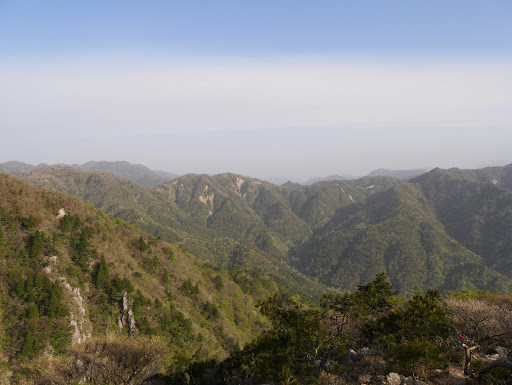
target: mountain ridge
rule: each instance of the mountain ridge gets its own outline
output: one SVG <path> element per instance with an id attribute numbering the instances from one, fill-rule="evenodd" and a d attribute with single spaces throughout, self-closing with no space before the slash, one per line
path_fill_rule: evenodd
<path id="1" fill-rule="evenodd" d="M 112 162 L 106 161 L 90 161 L 83 164 L 57 164 L 52 166 L 63 167 L 112 173 L 139 184 L 148 187 L 156 187 L 164 183 L 177 177 L 179 175 L 169 172 L 152 170 L 145 166 L 140 164 L 135 164 L 125 161 L 116 161 Z M 49 166 L 49 164 L 41 163 L 36 166 L 22 162 L 16 161 L 10 161 L 0 164 L 0 172 L 15 174 L 22 174 L 38 168 Z"/>
<path id="2" fill-rule="evenodd" d="M 456 236 L 442 214 L 450 211 L 437 209 L 436 196 L 428 193 L 428 188 L 438 182 L 428 176 L 446 173 L 475 186 L 503 172 L 504 168 L 480 171 L 433 170 L 409 181 L 388 177 L 365 177 L 357 180 L 320 182 L 300 189 L 277 185 L 233 173 L 210 175 L 186 174 L 151 190 L 128 181 L 89 171 L 65 171 L 49 167 L 28 172 L 25 177 L 33 182 L 76 194 L 108 213 L 138 224 L 155 235 L 179 244 L 210 263 L 222 266 L 243 266 L 261 271 L 305 296 L 317 295 L 328 287 L 347 290 L 364 283 L 380 270 L 386 271 L 395 286 L 406 294 L 434 285 L 445 290 L 458 290 L 463 284 L 473 289 L 491 290 L 493 279 L 499 291 L 509 292 L 511 285 L 508 275 L 498 273 L 502 267 L 489 259 L 492 248 L 483 248 L 477 241 Z M 502 264 L 508 262 L 508 239 L 498 239 Z M 507 222 L 508 216 L 501 218 L 496 211 L 493 218 Z M 319 281 L 309 294 L 304 288 L 315 286 L 314 279 Z M 51 186 L 52 177 L 61 183 Z M 330 274 L 325 274 L 326 266 L 331 266 Z M 486 200 L 482 193 L 477 200 Z M 421 177 L 428 181 L 421 185 Z M 381 217 L 387 211 L 390 217 Z"/>

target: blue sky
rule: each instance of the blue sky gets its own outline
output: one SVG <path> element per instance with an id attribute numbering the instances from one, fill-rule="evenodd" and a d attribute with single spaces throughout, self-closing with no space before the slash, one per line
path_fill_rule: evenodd
<path id="1" fill-rule="evenodd" d="M 90 160 L 126 160 L 178 173 L 232 171 L 259 177 L 282 175 L 297 179 L 333 174 L 365 174 L 376 168 L 472 167 L 499 160 L 512 161 L 509 149 L 512 138 L 512 2 L 508 0 L 420 1 L 171 1 L 0 1 L 0 86 L 0 129 L 5 139 L 1 145 L 0 162 L 15 159 L 31 163 L 80 163 Z"/>

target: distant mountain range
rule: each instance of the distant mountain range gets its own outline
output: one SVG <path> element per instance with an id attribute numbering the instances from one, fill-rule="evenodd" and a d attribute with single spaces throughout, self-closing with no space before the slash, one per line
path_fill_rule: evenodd
<path id="1" fill-rule="evenodd" d="M 309 186 L 278 185 L 231 173 L 212 176 L 191 174 L 179 177 L 156 188 L 151 189 L 114 175 L 95 171 L 56 167 L 40 167 L 21 176 L 34 184 L 75 195 L 108 214 L 135 224 L 154 235 L 177 244 L 210 263 L 227 267 L 237 266 L 259 270 L 306 298 L 313 298 L 329 287 L 335 290 L 350 290 L 368 282 L 377 272 L 386 271 L 396 289 L 407 295 L 433 286 L 447 291 L 465 288 L 512 293 L 512 169 L 511 165 L 475 170 L 435 169 L 410 179 L 413 172 L 394 173 L 408 179 L 387 176 L 367 177 L 354 180 L 321 181 Z"/>
<path id="2" fill-rule="evenodd" d="M 156 187 L 177 177 L 179 175 L 163 171 L 155 171 L 150 169 L 145 166 L 138 164 L 134 164 L 124 161 L 114 161 L 116 162 L 100 161 L 98 162 L 92 161 L 81 165 L 77 164 L 68 165 L 66 164 L 57 164 L 56 166 L 76 168 L 77 169 L 90 170 L 111 173 L 122 177 L 144 186 L 149 187 Z M 44 167 L 49 165 L 42 163 L 35 166 L 17 161 L 10 161 L 0 164 L 0 172 L 19 174 L 30 171 L 34 169 Z"/>
<path id="3" fill-rule="evenodd" d="M 383 168 L 372 171 L 368 176 L 372 177 L 377 176 L 382 176 L 393 177 L 401 179 L 405 179 L 414 177 L 422 174 L 426 172 L 427 171 L 423 169 L 403 170 L 396 170 L 382 169 Z"/>
<path id="4" fill-rule="evenodd" d="M 407 294 L 430 287 L 451 290 L 464 288 L 512 292 L 512 165 L 473 170 L 449 169 L 436 169 L 423 173 L 419 170 L 376 170 L 372 174 L 384 173 L 396 176 L 370 176 L 353 180 L 322 181 L 306 186 L 290 183 L 281 186 L 236 174 L 202 175 L 190 174 L 175 178 L 155 188 L 149 188 L 114 174 L 82 169 L 105 169 L 114 166 L 108 162 L 90 162 L 80 169 L 70 167 L 40 166 L 22 174 L 23 178 L 35 184 L 77 196 L 106 213 L 139 226 L 153 235 L 177 244 L 199 257 L 215 265 L 256 269 L 272 277 L 274 281 L 307 298 L 314 299 L 328 287 L 340 290 L 351 290 L 367 282 L 378 272 L 385 271 L 396 288 Z M 11 162 L 10 166 L 18 172 L 25 170 L 26 166 Z"/>
<path id="5" fill-rule="evenodd" d="M 323 177 L 319 177 L 311 178 L 304 182 L 303 185 L 311 185 L 318 182 L 324 181 L 345 180 L 351 180 L 361 178 L 357 176 L 347 176 L 333 175 L 329 175 L 331 176 Z"/>
<path id="6" fill-rule="evenodd" d="M 134 164 L 124 161 L 117 161 L 113 162 L 105 161 L 91 161 L 83 164 L 56 164 L 53 166 L 69 167 L 79 169 L 106 172 L 111 173 L 130 180 L 141 185 L 152 188 L 159 186 L 179 176 L 178 174 L 162 171 L 158 171 L 152 170 L 145 166 L 138 164 Z M 283 176 L 270 177 L 263 179 L 273 184 L 280 185 L 287 183 L 289 187 L 293 186 L 298 189 L 301 186 L 308 186 L 323 181 L 346 180 L 352 180 L 361 178 L 360 176 L 346 175 L 332 175 L 324 177 L 317 177 L 311 178 L 302 183 L 295 181 L 290 181 L 287 177 Z M 4 163 L 0 164 L 0 172 L 15 174 L 21 174 L 37 168 L 48 166 L 45 162 L 37 165 L 33 165 L 18 161 L 9 161 Z M 372 177 L 379 176 L 386 176 L 404 179 L 410 178 L 426 172 L 425 170 L 398 170 L 378 169 L 371 172 L 368 176 Z"/>
<path id="7" fill-rule="evenodd" d="M 283 177 L 276 178 L 276 181 L 280 181 L 285 180 L 285 183 L 274 183 L 276 184 L 280 184 L 284 186 L 295 188 L 301 188 L 301 186 L 306 186 L 314 184 L 320 182 L 325 181 L 348 180 L 353 180 L 361 178 L 361 176 L 347 175 L 342 176 L 340 175 L 332 175 L 324 177 L 319 177 L 311 178 L 302 183 L 295 182 L 288 180 Z M 422 169 L 412 170 L 396 170 L 382 169 L 378 169 L 373 171 L 366 176 L 371 177 L 384 176 L 397 178 L 402 179 L 413 178 L 411 177 L 417 176 L 426 172 L 427 171 Z"/>

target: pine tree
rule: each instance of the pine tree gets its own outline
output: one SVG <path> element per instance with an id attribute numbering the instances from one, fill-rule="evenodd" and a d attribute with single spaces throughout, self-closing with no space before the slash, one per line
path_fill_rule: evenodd
<path id="1" fill-rule="evenodd" d="M 19 280 L 17 283 L 16 288 L 16 292 L 17 296 L 21 298 L 24 296 L 25 292 L 25 287 L 24 282 L 23 280 Z"/>
<path id="2" fill-rule="evenodd" d="M 30 320 L 35 319 L 39 319 L 40 316 L 39 313 L 37 306 L 34 304 L 32 304 L 29 311 L 28 318 Z"/>
<path id="3" fill-rule="evenodd" d="M 43 246 L 44 240 L 44 234 L 41 232 L 37 230 L 34 234 L 30 239 L 29 244 L 30 249 L 29 252 L 29 256 L 32 258 L 37 257 L 40 252 Z"/>
<path id="4" fill-rule="evenodd" d="M 97 288 L 106 288 L 110 283 L 111 279 L 109 273 L 108 265 L 107 265 L 104 257 L 103 255 L 100 263 L 99 263 L 95 280 Z"/>
<path id="5" fill-rule="evenodd" d="M 169 274 L 167 269 L 164 269 L 163 277 L 162 278 L 162 282 L 164 285 L 168 285 L 170 281 L 169 280 Z"/>
<path id="6" fill-rule="evenodd" d="M 82 222 L 78 214 L 77 214 L 73 217 L 73 221 L 72 224 L 73 230 L 77 230 L 82 226 Z"/>
<path id="7" fill-rule="evenodd" d="M 34 348 L 35 340 L 36 340 L 32 332 L 33 331 L 28 331 L 26 337 L 25 342 L 20 353 L 22 355 L 27 356 L 31 356 L 35 353 Z"/>
<path id="8" fill-rule="evenodd" d="M 147 245 L 142 236 L 140 236 L 137 247 L 142 252 L 146 251 L 147 249 Z"/>
<path id="9" fill-rule="evenodd" d="M 33 288 L 33 282 L 32 278 L 29 277 L 25 282 L 25 292 L 30 294 Z"/>
<path id="10" fill-rule="evenodd" d="M 69 214 L 65 214 L 61 221 L 60 226 L 60 228 L 62 232 L 66 232 L 70 230 L 71 223 L 70 216 Z"/>
<path id="11" fill-rule="evenodd" d="M 52 318 L 58 317 L 64 314 L 64 308 L 61 302 L 62 296 L 62 289 L 57 280 L 51 290 L 48 306 L 48 317 Z"/>

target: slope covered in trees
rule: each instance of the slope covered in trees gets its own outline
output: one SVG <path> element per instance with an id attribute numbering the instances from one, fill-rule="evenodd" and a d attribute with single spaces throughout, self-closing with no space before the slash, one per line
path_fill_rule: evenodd
<path id="1" fill-rule="evenodd" d="M 35 187 L 22 180 L 0 173 L 0 329 L 2 372 L 22 373 L 20 369 L 41 353 L 58 354 L 67 352 L 73 345 L 96 336 L 134 334 L 161 337 L 171 348 L 169 355 L 182 362 L 202 357 L 221 358 L 238 349 L 257 335 L 268 322 L 253 308 L 254 301 L 280 289 L 266 277 L 239 269 L 230 271 L 220 268 L 212 268 L 175 245 L 167 243 L 141 231 L 133 225 L 106 215 L 91 206 L 69 196 Z"/>
<path id="2" fill-rule="evenodd" d="M 97 171 L 111 173 L 129 180 L 141 185 L 152 188 L 156 187 L 177 177 L 179 175 L 167 172 L 152 170 L 145 166 L 139 164 L 135 164 L 124 161 L 108 162 L 110 161 L 92 161 L 82 164 L 74 164 L 70 165 L 64 164 L 53 165 L 55 166 L 76 168 L 77 169 Z M 36 166 L 22 162 L 16 161 L 9 161 L 0 164 L 0 172 L 15 174 L 21 174 L 39 168 L 49 166 L 46 164 L 39 164 Z"/>
<path id="3" fill-rule="evenodd" d="M 243 384 L 248 385 L 265 383 L 276 384 L 294 383 L 307 384 L 418 384 L 504 384 L 511 379 L 512 364 L 507 354 L 512 346 L 512 298 L 498 295 L 480 295 L 470 291 L 451 293 L 444 299 L 436 289 L 417 293 L 407 300 L 399 298 L 385 275 L 381 273 L 366 285 L 359 286 L 355 291 L 339 295 L 329 294 L 323 296 L 318 307 L 307 307 L 290 298 L 274 296 L 258 303 L 260 311 L 272 321 L 272 327 L 242 349 L 222 362 L 195 363 L 184 370 L 171 376 L 169 383 L 217 385 Z M 465 355 L 470 349 L 472 358 Z"/>
<path id="4" fill-rule="evenodd" d="M 485 260 L 486 264 L 506 274 L 510 277 L 512 272 L 512 191 L 501 187 L 506 183 L 506 175 L 511 166 L 503 168 L 495 168 L 479 170 L 459 170 L 455 169 L 445 170 L 436 169 L 411 181 L 420 185 L 423 193 L 434 208 L 439 220 L 451 236 L 469 249 L 478 254 Z"/>
<path id="5" fill-rule="evenodd" d="M 411 184 L 401 184 L 384 192 L 374 195 L 363 205 L 355 205 L 339 210 L 330 222 L 316 232 L 308 242 L 292 251 L 299 269 L 308 275 L 317 277 L 325 283 L 331 286 L 354 289 L 380 271 L 386 271 L 395 287 L 405 294 L 411 294 L 415 291 L 430 287 L 434 287 L 444 290 L 452 290 L 477 287 L 482 289 L 508 292 L 512 286 L 512 282 L 509 275 L 504 275 L 489 267 L 481 257 L 459 244 L 445 232 L 442 224 L 438 221 L 434 210 L 418 188 Z"/>
<path id="6" fill-rule="evenodd" d="M 510 167 L 496 167 L 478 170 L 434 170 L 409 181 L 386 177 L 362 178 L 357 180 L 321 182 L 298 189 L 279 186 L 234 174 L 206 175 L 186 175 L 152 190 L 111 175 L 52 167 L 35 170 L 24 175 L 32 182 L 76 195 L 108 213 L 135 223 L 155 235 L 178 244 L 205 260 L 220 266 L 242 266 L 260 270 L 304 297 L 317 298 L 326 287 L 348 290 L 367 282 L 377 271 L 386 271 L 395 287 L 407 294 L 429 287 L 444 289 L 470 288 L 507 292 L 511 291 L 510 258 L 510 193 L 505 187 Z"/>
<path id="7" fill-rule="evenodd" d="M 510 348 L 510 298 L 467 290 L 442 298 L 439 291 L 467 289 L 509 292 L 511 287 L 507 243 L 509 223 L 510 192 L 491 180 L 476 180 L 472 170 L 434 170 L 408 183 L 386 178 L 320 183 L 298 190 L 277 186 L 231 174 L 215 176 L 187 176 L 153 191 L 109 174 L 58 168 L 34 170 L 26 176 L 42 184 L 82 195 L 98 206 L 115 208 L 119 217 L 126 215 L 141 223 L 152 221 L 156 235 L 147 234 L 128 222 L 113 218 L 75 199 L 0 173 L 0 325 L 2 376 L 10 373 L 14 382 L 31 377 L 34 384 L 63 384 L 88 378 L 91 383 L 110 382 L 115 373 L 134 374 L 141 367 L 166 373 L 168 383 L 279 383 L 285 381 L 328 384 L 342 381 L 378 381 L 391 370 L 426 380 L 437 370 L 459 365 L 464 361 L 464 346 L 484 358 L 498 344 Z M 211 244 L 219 240 L 232 247 L 233 254 L 216 253 L 229 269 L 208 266 L 183 250 L 196 242 L 206 250 L 204 258 L 215 254 Z M 312 298 L 328 286 L 350 291 L 333 291 L 323 296 L 319 306 L 305 303 L 293 293 L 293 282 Z M 471 366 L 466 369 L 487 376 L 508 376 L 478 360 Z M 166 230 L 175 237 L 182 237 L 180 246 L 155 237 Z M 488 232 L 501 248 L 486 249 L 485 236 Z M 273 279 L 245 268 L 273 269 Z M 127 361 L 117 353 L 126 349 L 134 360 Z M 268 238 L 270 243 L 258 243 L 255 234 Z M 140 375 L 125 383 L 141 383 Z M 292 290 L 283 292 L 276 281 Z M 459 231 L 456 217 L 465 222 Z M 397 297 L 395 289 L 409 298 Z M 147 358 L 158 354 L 160 361 Z M 290 263 L 305 274 L 296 273 Z"/>

